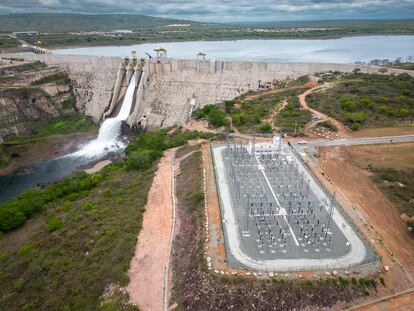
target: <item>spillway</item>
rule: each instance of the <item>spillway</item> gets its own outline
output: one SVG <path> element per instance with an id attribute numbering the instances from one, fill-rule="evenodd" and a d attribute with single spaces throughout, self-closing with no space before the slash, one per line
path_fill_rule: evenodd
<path id="1" fill-rule="evenodd" d="M 132 76 L 130 81 L 120 110 L 117 116 L 113 118 L 109 118 L 104 121 L 100 127 L 98 137 L 85 145 L 79 150 L 68 156 L 95 158 L 100 157 L 109 152 L 117 151 L 125 148 L 125 144 L 119 139 L 121 131 L 121 127 L 122 121 L 126 120 L 130 113 L 134 97 L 134 94 L 137 83 L 137 71 Z"/>

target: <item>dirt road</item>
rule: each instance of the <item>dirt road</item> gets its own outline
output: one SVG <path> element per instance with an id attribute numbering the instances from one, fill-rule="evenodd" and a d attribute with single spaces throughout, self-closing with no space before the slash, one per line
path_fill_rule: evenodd
<path id="1" fill-rule="evenodd" d="M 164 281 L 164 274 L 169 258 L 169 245 L 172 226 L 172 213 L 173 205 L 171 193 L 172 183 L 172 166 L 175 156 L 175 150 L 169 150 L 164 153 L 164 157 L 159 162 L 158 169 L 153 181 L 148 198 L 143 220 L 143 227 L 140 233 L 136 247 L 135 255 L 132 260 L 128 274 L 130 282 L 127 288 L 130 298 L 130 302 L 138 306 L 140 310 L 147 311 L 158 311 L 163 309 Z"/>
<path id="2" fill-rule="evenodd" d="M 316 91 L 320 91 L 323 87 L 327 87 L 329 86 L 325 84 L 325 85 L 315 87 L 306 91 L 298 96 L 300 104 L 302 108 L 310 111 L 314 114 L 318 116 L 322 119 L 326 121 L 330 121 L 336 127 L 338 131 L 337 133 L 342 137 L 347 137 L 349 136 L 349 132 L 342 123 L 333 118 L 314 109 L 309 107 L 306 101 L 306 96 Z"/>

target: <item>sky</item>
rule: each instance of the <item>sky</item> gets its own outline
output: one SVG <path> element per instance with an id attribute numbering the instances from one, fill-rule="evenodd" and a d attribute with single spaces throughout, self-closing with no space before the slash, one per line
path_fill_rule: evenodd
<path id="1" fill-rule="evenodd" d="M 0 0 L 0 12 L 5 13 L 61 12 L 74 13 L 136 13 L 149 15 L 209 22 L 242 22 L 314 20 L 347 19 L 395 19 L 414 18 L 414 0 L 259 0 L 240 0 L 236 1 L 224 0 L 220 1 L 215 0 L 104 0 Z"/>

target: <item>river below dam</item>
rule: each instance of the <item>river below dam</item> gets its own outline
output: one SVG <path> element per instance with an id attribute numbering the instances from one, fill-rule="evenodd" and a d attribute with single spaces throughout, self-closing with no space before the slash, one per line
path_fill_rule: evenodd
<path id="1" fill-rule="evenodd" d="M 414 35 L 390 35 L 388 36 L 369 36 L 347 37 L 336 39 L 265 39 L 243 40 L 209 41 L 172 42 L 162 43 L 150 43 L 122 46 L 105 46 L 74 48 L 53 50 L 53 54 L 74 55 L 105 56 L 114 56 L 123 57 L 130 54 L 131 49 L 136 49 L 138 57 L 147 57 L 146 52 L 154 56 L 154 50 L 161 46 L 167 49 L 168 57 L 182 59 L 195 59 L 197 53 L 201 51 L 207 54 L 206 59 L 241 60 L 264 60 L 287 61 L 341 63 L 368 62 L 375 59 L 388 59 L 393 60 L 400 56 L 403 60 L 414 56 Z"/>
<path id="2" fill-rule="evenodd" d="M 78 150 L 70 154 L 50 160 L 42 161 L 20 168 L 8 175 L 0 176 L 0 204 L 6 201 L 13 199 L 26 189 L 33 187 L 39 184 L 45 184 L 57 181 L 79 169 L 79 167 L 86 165 L 101 158 L 110 153 L 119 153 L 125 148 L 125 144 L 120 137 L 122 122 L 128 118 L 132 105 L 134 93 L 136 86 L 136 73 L 134 73 L 131 78 L 120 112 L 114 117 L 105 119 L 100 127 L 98 135 L 95 139 L 86 142 L 79 146 Z"/>

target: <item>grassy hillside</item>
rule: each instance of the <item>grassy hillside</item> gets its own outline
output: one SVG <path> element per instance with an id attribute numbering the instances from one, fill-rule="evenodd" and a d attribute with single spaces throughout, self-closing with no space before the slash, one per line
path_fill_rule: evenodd
<path id="1" fill-rule="evenodd" d="M 407 74 L 395 75 L 365 74 L 356 73 L 346 74 L 338 74 L 325 75 L 323 79 L 328 80 L 334 84 L 333 87 L 323 92 L 314 93 L 308 96 L 307 100 L 310 106 L 347 124 L 351 129 L 356 130 L 362 127 L 368 128 L 394 126 L 399 123 L 411 123 L 414 119 L 414 78 Z"/>
<path id="2" fill-rule="evenodd" d="M 156 42 L 194 40 L 212 40 L 270 38 L 336 38 L 346 36 L 374 34 L 414 34 L 414 20 L 378 21 L 366 21 L 362 20 L 346 21 L 302 22 L 255 24 L 228 24 L 206 23 L 155 17 L 133 14 L 104 14 L 97 15 L 75 14 L 65 14 L 61 13 L 55 14 L 35 13 L 37 14 L 22 14 L 0 15 L 0 32 L 28 31 L 32 30 L 41 32 L 40 36 L 18 36 L 22 39 L 32 44 L 37 44 L 37 41 L 41 41 L 45 47 L 83 46 L 119 44 L 124 45 L 145 42 Z M 132 33 L 113 34 L 103 33 L 120 29 L 132 30 Z M 81 35 L 72 32 L 83 32 L 87 32 Z"/>
<path id="3" fill-rule="evenodd" d="M 18 14 L 4 15 L 0 16 L 0 28 L 2 32 L 27 31 L 34 30 L 42 32 L 56 32 L 79 31 L 109 31 L 119 29 L 128 29 L 135 30 L 141 28 L 148 28 L 166 25 L 176 23 L 181 21 L 171 19 L 133 14 L 118 14 L 96 15 L 52 13 L 32 13 L 30 14 Z"/>
<path id="4" fill-rule="evenodd" d="M 184 144 L 190 139 L 199 138 L 212 138 L 214 134 L 162 130 L 154 133 L 143 133 L 127 147 L 125 161 L 112 164 L 95 174 L 78 173 L 47 187 L 36 187 L 27 191 L 15 199 L 0 205 L 0 284 L 0 304 L 4 310 L 130 310 L 137 309 L 127 303 L 126 294 L 118 289 L 128 283 L 127 273 L 141 226 L 148 193 L 156 167 L 157 160 L 161 157 L 164 150 Z"/>
<path id="5" fill-rule="evenodd" d="M 304 85 L 307 81 L 306 76 L 301 78 L 288 82 L 287 87 L 278 88 L 268 91 L 260 92 L 256 93 L 252 92 L 247 93 L 233 100 L 228 100 L 219 105 L 208 105 L 193 112 L 196 119 L 206 119 L 212 127 L 232 127 L 232 129 L 241 133 L 269 133 L 277 131 L 294 135 L 301 135 L 305 126 L 311 119 L 311 114 L 309 111 L 300 109 L 300 105 L 297 96 L 308 88 Z"/>

